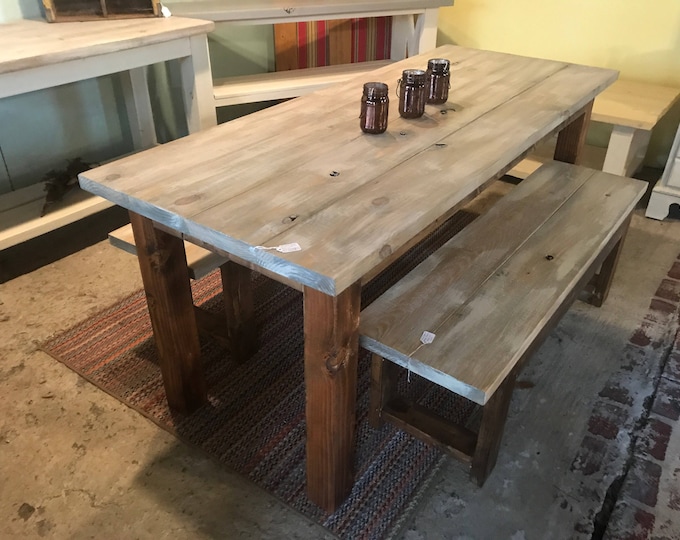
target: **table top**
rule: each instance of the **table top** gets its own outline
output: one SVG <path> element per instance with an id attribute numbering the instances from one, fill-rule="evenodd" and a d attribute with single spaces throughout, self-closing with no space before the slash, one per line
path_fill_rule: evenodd
<path id="1" fill-rule="evenodd" d="M 149 18 L 79 22 L 49 23 L 44 20 L 22 20 L 0 25 L 0 74 L 7 73 L 114 52 L 165 42 L 179 38 L 208 33 L 214 29 L 214 22 L 177 17 Z"/>
<path id="2" fill-rule="evenodd" d="M 80 186 L 222 253 L 232 254 L 281 276 L 334 296 L 394 257 L 426 229 L 446 217 L 470 195 L 507 170 L 538 141 L 558 130 L 617 77 L 617 71 L 447 45 L 374 71 L 369 78 L 389 83 L 391 94 L 388 131 L 380 135 L 364 135 L 359 128 L 360 99 L 365 76 L 333 86 L 91 170 L 80 175 Z M 446 57 L 453 63 L 449 101 L 443 105 L 427 105 L 425 116 L 411 121 L 399 117 L 394 85 L 404 68 L 422 68 L 431 57 Z M 288 253 L 260 249 L 298 242 L 302 250 Z"/>

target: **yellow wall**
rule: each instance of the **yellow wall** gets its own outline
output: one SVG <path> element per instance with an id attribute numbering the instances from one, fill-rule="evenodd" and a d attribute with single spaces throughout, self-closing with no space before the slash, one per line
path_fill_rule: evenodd
<path id="1" fill-rule="evenodd" d="M 680 88 L 680 0 L 455 0 L 455 6 L 440 10 L 438 42 L 566 61 L 616 69 L 620 71 L 620 78 L 651 82 Z M 680 103 L 676 103 L 672 110 L 661 120 L 654 132 L 646 161 L 649 165 L 663 167 L 680 119 Z M 594 128 L 591 137 L 597 145 L 605 135 Z"/>

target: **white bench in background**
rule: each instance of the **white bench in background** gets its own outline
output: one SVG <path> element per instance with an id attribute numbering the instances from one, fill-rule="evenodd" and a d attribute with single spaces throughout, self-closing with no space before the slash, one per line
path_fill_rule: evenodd
<path id="1" fill-rule="evenodd" d="M 300 69 L 253 75 L 221 78 L 214 81 L 214 94 L 216 107 L 296 97 L 374 70 L 392 61 L 400 60 L 436 47 L 438 7 L 453 6 L 453 0 L 336 0 L 332 1 L 314 0 L 290 0 L 284 4 L 274 0 L 205 0 L 185 1 L 167 3 L 173 15 L 206 19 L 216 22 L 244 25 L 276 24 L 318 20 L 330 20 L 392 16 L 391 54 L 389 60 Z"/>
<path id="2" fill-rule="evenodd" d="M 610 173 L 625 176 L 632 176 L 642 164 L 650 141 L 652 130 L 660 119 L 680 97 L 680 89 L 632 81 L 618 80 L 595 98 L 591 120 L 612 125 L 612 133 L 606 150 L 590 146 L 585 146 L 583 164 Z M 519 178 L 525 178 L 545 162 L 551 160 L 555 141 L 549 141 L 539 146 L 531 156 L 516 166 L 509 174 Z"/>

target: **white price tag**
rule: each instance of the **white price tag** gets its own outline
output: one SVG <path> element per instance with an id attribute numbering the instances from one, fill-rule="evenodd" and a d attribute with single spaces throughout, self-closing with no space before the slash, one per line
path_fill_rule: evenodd
<path id="1" fill-rule="evenodd" d="M 267 246 L 255 246 L 255 249 L 266 250 L 275 250 L 282 253 L 286 253 L 299 251 L 303 248 L 297 243 L 288 243 L 290 244 L 285 244 L 277 246 L 265 247 Z"/>
<path id="2" fill-rule="evenodd" d="M 277 252 L 286 253 L 293 252 L 301 250 L 301 246 L 297 243 L 290 243 L 288 244 L 284 244 L 276 247 Z"/>
<path id="3" fill-rule="evenodd" d="M 432 343 L 435 337 L 435 334 L 427 331 L 424 331 L 422 335 L 421 336 L 420 340 L 422 344 L 428 344 Z"/>

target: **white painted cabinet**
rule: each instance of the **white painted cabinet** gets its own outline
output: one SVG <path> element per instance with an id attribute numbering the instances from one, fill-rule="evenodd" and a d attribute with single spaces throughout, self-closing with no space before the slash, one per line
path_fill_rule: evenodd
<path id="1" fill-rule="evenodd" d="M 646 212 L 646 216 L 655 219 L 661 220 L 667 217 L 672 206 L 680 207 L 680 126 L 671 149 L 667 163 L 661 178 L 653 189 Z"/>

